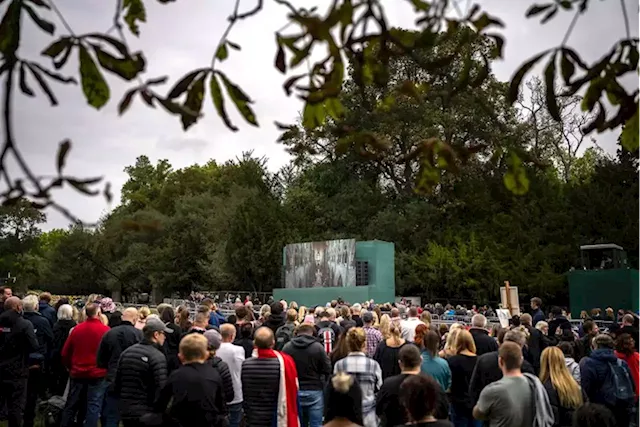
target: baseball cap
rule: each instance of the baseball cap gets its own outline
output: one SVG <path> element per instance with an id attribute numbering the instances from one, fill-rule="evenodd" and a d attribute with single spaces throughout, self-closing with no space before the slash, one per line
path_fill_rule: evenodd
<path id="1" fill-rule="evenodd" d="M 173 330 L 165 326 L 165 325 L 160 319 L 154 318 L 147 318 L 145 325 L 142 332 L 152 331 L 150 332 L 156 332 L 173 333 Z"/>
<path id="2" fill-rule="evenodd" d="M 368 323 L 374 322 L 373 321 L 373 316 L 371 312 L 367 312 L 363 314 L 362 318 L 363 322 Z"/>
<path id="3" fill-rule="evenodd" d="M 207 339 L 209 348 L 215 350 L 219 349 L 221 345 L 221 335 L 218 331 L 214 329 L 210 329 L 210 330 L 205 331 L 204 336 Z"/>

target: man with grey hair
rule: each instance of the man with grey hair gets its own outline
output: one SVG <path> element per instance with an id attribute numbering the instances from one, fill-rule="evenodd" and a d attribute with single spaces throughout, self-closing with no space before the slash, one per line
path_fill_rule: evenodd
<path id="1" fill-rule="evenodd" d="M 364 325 L 360 315 L 361 313 L 362 308 L 361 304 L 357 303 L 351 307 L 352 316 L 352 320 L 356 322 L 356 326 L 359 327 L 363 327 Z"/>
<path id="2" fill-rule="evenodd" d="M 503 374 L 498 362 L 499 354 L 498 350 L 481 355 L 477 359 L 476 364 L 470 381 L 469 392 L 474 404 L 478 401 L 481 391 L 488 385 L 501 379 Z M 513 342 L 522 347 L 526 344 L 526 336 L 522 331 L 516 330 L 511 330 L 504 334 L 503 339 L 500 343 L 505 342 Z M 521 370 L 524 373 L 529 373 L 535 376 L 535 372 L 532 366 L 527 360 L 523 360 Z"/>
<path id="3" fill-rule="evenodd" d="M 36 403 L 39 396 L 43 396 L 46 388 L 46 372 L 49 367 L 50 357 L 54 339 L 51 324 L 48 319 L 43 316 L 38 312 L 39 300 L 36 295 L 27 295 L 22 302 L 24 311 L 23 316 L 33 324 L 34 332 L 38 341 L 38 347 L 37 351 L 30 353 L 28 358 L 29 370 L 29 374 L 27 388 L 26 402 L 24 414 L 24 427 L 32 427 L 34 423 Z"/>
<path id="4" fill-rule="evenodd" d="M 476 352 L 477 356 L 496 351 L 498 350 L 498 345 L 494 338 L 489 336 L 488 330 L 486 329 L 487 321 L 486 317 L 481 314 L 475 314 L 471 320 L 471 327 L 469 331 L 473 337 L 476 348 Z"/>

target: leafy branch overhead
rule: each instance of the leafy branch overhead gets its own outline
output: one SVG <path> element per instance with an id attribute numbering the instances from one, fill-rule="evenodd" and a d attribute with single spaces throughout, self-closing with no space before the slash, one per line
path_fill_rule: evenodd
<path id="1" fill-rule="evenodd" d="M 504 39 L 499 30 L 506 25 L 474 4 L 464 12 L 454 0 L 406 0 L 414 9 L 416 32 L 391 27 L 381 0 L 336 0 L 311 8 L 297 7 L 286 0 L 271 0 L 288 13 L 285 25 L 275 33 L 274 68 L 284 75 L 283 90 L 287 96 L 294 95 L 303 101 L 302 131 L 321 134 L 331 128 L 341 133 L 335 153 L 352 152 L 369 162 L 379 162 L 395 143 L 372 131 L 350 126 L 345 116 L 346 86 L 353 85 L 360 94 L 383 91 L 372 111 L 384 111 L 399 100 L 409 99 L 418 104 L 435 96 L 446 102 L 456 102 L 468 89 L 482 87 L 491 76 L 491 61 L 503 57 Z M 52 0 L 1 0 L 0 43 L 0 74 L 5 78 L 4 99 L 5 144 L 0 159 L 0 170 L 9 190 L 0 195 L 0 200 L 10 203 L 17 195 L 41 204 L 49 204 L 72 216 L 53 201 L 46 179 L 33 172 L 22 156 L 12 128 L 11 98 L 17 90 L 30 98 L 43 93 L 53 107 L 60 102 L 51 84 L 79 84 L 88 104 L 97 109 L 104 107 L 113 95 L 106 76 L 134 83 L 118 102 L 118 113 L 124 114 L 136 99 L 152 109 L 159 105 L 168 113 L 179 118 L 185 131 L 205 115 L 205 98 L 210 98 L 214 110 L 228 129 L 238 132 L 237 112 L 249 125 L 258 126 L 253 99 L 223 67 L 230 55 L 241 54 L 241 46 L 231 41 L 234 25 L 260 13 L 266 1 L 249 2 L 235 1 L 233 11 L 218 43 L 212 47 L 211 58 L 170 85 L 167 77 L 147 76 L 145 54 L 130 49 L 127 39 L 141 34 L 148 19 L 147 7 L 156 2 L 172 8 L 185 7 L 186 3 L 168 0 L 116 0 L 111 29 L 83 34 L 76 33 Z M 592 121 L 584 126 L 583 133 L 588 134 L 624 127 L 621 143 L 632 152 L 638 148 L 638 90 L 629 92 L 622 83 L 624 77 L 638 72 L 638 39 L 627 34 L 594 64 L 588 64 L 567 43 L 576 21 L 589 10 L 590 0 L 564 0 L 530 6 L 526 17 L 541 19 L 544 24 L 563 12 L 575 15 L 559 47 L 538 54 L 521 66 L 512 78 L 507 96 L 512 103 L 517 100 L 523 82 L 534 66 L 545 59 L 546 106 L 551 117 L 560 121 L 559 98 L 584 93 L 583 111 L 596 112 Z M 414 183 L 416 190 L 427 191 L 438 185 L 443 172 L 458 173 L 468 156 L 480 153 L 499 157 L 510 165 L 504 182 L 516 194 L 527 192 L 528 184 L 523 165 L 537 160 L 499 139 L 456 143 L 433 132 L 422 136 L 425 142 L 409 154 L 419 162 L 421 174 Z M 48 66 L 23 56 L 20 48 L 28 20 L 41 32 L 57 37 L 41 52 L 51 62 Z M 457 78 L 445 87 L 423 83 L 423 76 L 436 73 L 455 67 Z M 406 61 L 416 72 L 400 81 L 394 81 L 390 68 L 399 61 Z M 13 180 L 6 171 L 7 159 L 12 156 L 17 162 L 24 177 Z M 283 131 L 282 142 L 299 131 L 295 125 L 279 125 Z M 68 62 L 72 55 L 78 58 L 78 70 L 69 70 Z M 488 111 L 486 103 L 479 99 L 476 107 Z M 629 21 L 622 1 L 622 15 Z M 490 120 L 501 122 L 497 115 Z"/>

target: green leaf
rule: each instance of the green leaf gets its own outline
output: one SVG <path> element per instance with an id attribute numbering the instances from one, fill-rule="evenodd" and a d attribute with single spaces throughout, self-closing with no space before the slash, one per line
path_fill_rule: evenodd
<path id="1" fill-rule="evenodd" d="M 541 23 L 542 24 L 544 24 L 554 17 L 557 13 L 558 12 L 558 8 L 559 7 L 555 6 L 542 18 Z"/>
<path id="2" fill-rule="evenodd" d="M 503 28 L 504 24 L 498 19 L 490 16 L 485 12 L 480 15 L 476 20 L 472 21 L 478 32 L 480 32 L 487 27 L 491 25 Z"/>
<path id="3" fill-rule="evenodd" d="M 27 66 L 43 91 L 47 96 L 52 106 L 58 105 L 58 102 L 55 96 L 49 86 L 40 73 L 37 68 L 32 66 L 29 63 Z"/>
<path id="4" fill-rule="evenodd" d="M 53 58 L 54 58 L 61 54 L 64 50 L 72 45 L 72 41 L 70 37 L 64 37 L 56 41 L 51 44 L 41 52 L 41 55 L 47 56 Z"/>
<path id="5" fill-rule="evenodd" d="M 202 108 L 204 96 L 204 82 L 206 74 L 203 75 L 192 83 L 187 93 L 187 97 L 183 106 L 195 114 L 181 114 L 181 120 L 183 125 L 183 129 L 186 130 L 194 124 L 196 123 L 200 115 Z"/>
<path id="6" fill-rule="evenodd" d="M 285 53 L 283 48 L 281 44 L 280 46 L 279 44 L 277 54 L 275 60 L 275 66 L 281 73 L 285 73 L 286 71 L 286 62 Z"/>
<path id="7" fill-rule="evenodd" d="M 621 143 L 624 148 L 631 152 L 636 152 L 639 147 L 639 119 L 638 106 L 636 103 L 636 110 L 634 115 L 624 124 L 623 129 L 621 135 Z"/>
<path id="8" fill-rule="evenodd" d="M 218 48 L 215 56 L 218 60 L 223 61 L 228 58 L 228 51 L 227 47 L 225 43 L 222 43 Z"/>
<path id="9" fill-rule="evenodd" d="M 528 192 L 530 183 L 525 170 L 519 157 L 513 152 L 507 162 L 508 164 L 508 169 L 503 178 L 503 181 L 507 189 L 516 195 L 523 195 Z"/>
<path id="10" fill-rule="evenodd" d="M 55 30 L 54 24 L 38 16 L 36 12 L 27 4 L 23 4 L 23 7 L 27 12 L 36 25 L 44 31 L 49 34 L 53 34 Z"/>
<path id="11" fill-rule="evenodd" d="M 556 57 L 554 53 L 550 59 L 544 72 L 545 80 L 546 94 L 546 98 L 547 108 L 549 112 L 551 117 L 557 121 L 561 121 L 561 118 L 557 101 L 555 89 L 555 61 Z"/>
<path id="12" fill-rule="evenodd" d="M 570 81 L 572 77 L 575 72 L 575 66 L 570 59 L 568 54 L 563 51 L 561 57 L 561 72 L 565 85 L 570 85 Z"/>
<path id="13" fill-rule="evenodd" d="M 305 128 L 309 129 L 313 129 L 323 125 L 326 117 L 326 113 L 325 108 L 323 103 L 313 103 L 306 102 L 303 112 L 303 119 L 302 123 Z"/>
<path id="14" fill-rule="evenodd" d="M 100 47 L 94 45 L 94 51 L 98 60 L 98 61 L 103 68 L 129 81 L 133 79 L 144 70 L 146 64 L 144 59 L 140 53 L 139 53 L 132 57 L 117 58 L 101 49 Z"/>
<path id="15" fill-rule="evenodd" d="M 301 75 L 296 75 L 291 77 L 283 84 L 283 88 L 288 96 L 292 95 L 291 94 L 291 87 L 301 78 L 306 76 L 306 74 L 299 74 Z"/>
<path id="16" fill-rule="evenodd" d="M 129 108 L 131 103 L 134 96 L 138 91 L 138 90 L 139 89 L 136 88 L 129 90 L 124 96 L 118 105 L 118 114 L 121 115 L 125 113 L 128 109 Z"/>
<path id="17" fill-rule="evenodd" d="M 124 0 L 122 10 L 126 12 L 124 16 L 124 21 L 128 26 L 131 32 L 137 36 L 139 35 L 139 31 L 138 22 L 146 22 L 146 12 L 144 4 L 142 0 Z"/>
<path id="18" fill-rule="evenodd" d="M 542 5 L 533 4 L 527 11 L 525 15 L 527 18 L 538 15 L 539 14 L 550 8 L 556 6 L 553 3 Z"/>
<path id="19" fill-rule="evenodd" d="M 49 77 L 61 83 L 70 84 L 68 83 L 77 84 L 77 80 L 73 77 L 66 77 L 54 72 L 47 69 L 34 62 L 30 62 L 29 66 L 36 69 L 42 73 L 46 74 Z"/>
<path id="20" fill-rule="evenodd" d="M 508 97 L 509 102 L 514 103 L 518 98 L 520 85 L 524 77 L 527 73 L 548 51 L 544 51 L 535 56 L 531 59 L 522 65 L 514 75 L 511 80 L 509 88 Z"/>
<path id="21" fill-rule="evenodd" d="M 79 70 L 81 78 L 81 83 L 84 95 L 90 105 L 97 109 L 99 109 L 106 104 L 110 97 L 110 90 L 102 74 L 96 65 L 85 46 L 79 45 Z"/>
<path id="22" fill-rule="evenodd" d="M 71 146 L 71 142 L 68 138 L 60 143 L 57 155 L 57 169 L 59 176 L 61 173 L 65 166 L 66 162 L 66 158 L 70 150 Z"/>
<path id="23" fill-rule="evenodd" d="M 254 113 L 249 104 L 253 102 L 250 99 L 241 88 L 234 84 L 227 78 L 225 74 L 219 71 L 215 71 L 221 78 L 228 94 L 238 110 L 246 121 L 254 126 L 258 126 L 258 123 Z"/>
<path id="24" fill-rule="evenodd" d="M 581 103 L 581 107 L 582 111 L 591 111 L 600 97 L 602 91 L 606 85 L 606 81 L 602 78 L 598 77 L 592 80 L 585 94 Z"/>
<path id="25" fill-rule="evenodd" d="M 21 92 L 28 96 L 32 97 L 35 95 L 33 91 L 28 85 L 26 81 L 26 73 L 24 61 L 20 63 L 19 74 L 19 85 Z"/>
<path id="26" fill-rule="evenodd" d="M 345 109 L 342 103 L 338 97 L 332 97 L 334 98 L 329 98 L 325 100 L 324 105 L 325 103 L 325 109 L 329 116 L 336 120 L 338 120 L 343 117 Z"/>
<path id="27" fill-rule="evenodd" d="M 168 99 L 174 99 L 178 97 L 184 93 L 188 89 L 191 84 L 204 70 L 205 69 L 196 69 L 185 75 L 176 83 L 167 96 Z"/>
<path id="28" fill-rule="evenodd" d="M 241 51 L 241 46 L 228 40 L 227 41 L 227 45 L 231 48 L 235 50 Z"/>
<path id="29" fill-rule="evenodd" d="M 212 74 L 210 81 L 210 93 L 217 113 L 224 123 L 230 130 L 234 131 L 238 131 L 238 129 L 230 120 L 227 113 L 225 106 L 224 100 L 219 83 L 217 79 L 217 74 Z"/>
<path id="30" fill-rule="evenodd" d="M 123 42 L 110 36 L 106 34 L 98 33 L 90 33 L 83 37 L 86 38 L 90 38 L 99 40 L 108 44 L 121 53 L 123 57 L 131 56 L 127 47 Z"/>
<path id="31" fill-rule="evenodd" d="M 14 56 L 20 43 L 20 11 L 22 2 L 18 1 L 12 1 L 9 5 L 0 23 L 0 52 L 3 53 L 5 58 Z"/>

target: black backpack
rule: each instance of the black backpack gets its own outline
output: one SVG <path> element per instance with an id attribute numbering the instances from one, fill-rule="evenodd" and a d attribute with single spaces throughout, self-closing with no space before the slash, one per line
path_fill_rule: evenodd
<path id="1" fill-rule="evenodd" d="M 275 346 L 276 350 L 282 350 L 286 344 L 292 339 L 294 331 L 295 325 L 291 324 L 286 324 L 279 327 L 276 331 L 275 337 L 276 341 Z"/>
<path id="2" fill-rule="evenodd" d="M 626 370 L 622 360 L 617 359 L 615 364 L 611 363 L 609 365 L 611 376 L 612 385 L 611 386 L 614 392 L 612 397 L 610 396 L 611 400 L 616 400 L 612 403 L 618 404 L 625 403 L 629 404 L 633 402 L 635 397 L 634 386 L 627 369 Z"/>

